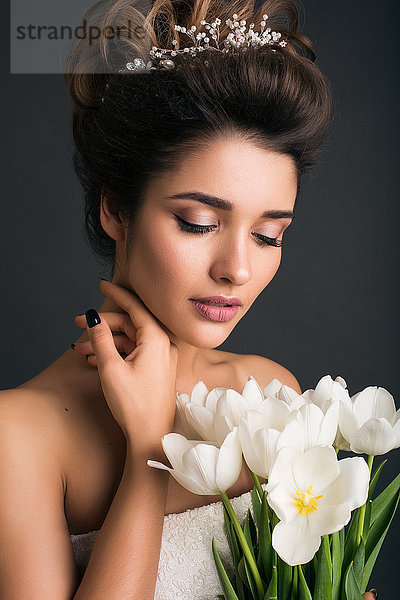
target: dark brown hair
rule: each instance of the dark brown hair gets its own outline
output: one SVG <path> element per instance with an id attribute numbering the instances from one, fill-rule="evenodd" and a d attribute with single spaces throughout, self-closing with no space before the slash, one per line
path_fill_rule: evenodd
<path id="1" fill-rule="evenodd" d="M 195 152 L 224 135 L 254 142 L 258 147 L 289 155 L 293 159 L 300 184 L 300 177 L 314 166 L 328 127 L 331 107 L 331 96 L 329 84 L 315 63 L 316 56 L 311 42 L 298 31 L 298 9 L 293 0 L 266 0 L 257 11 L 252 0 L 155 0 L 147 15 L 141 16 L 134 3 L 127 0 L 114 1 L 97 21 L 99 25 L 130 22 L 133 28 L 140 20 L 146 32 L 145 39 L 139 43 L 137 37 L 121 40 L 114 44 L 112 57 L 103 40 L 95 49 L 81 43 L 77 43 L 67 63 L 66 75 L 70 99 L 73 106 L 74 168 L 83 186 L 85 199 L 86 231 L 89 243 L 99 257 L 112 264 L 115 251 L 115 243 L 102 228 L 99 217 L 101 192 L 106 194 L 125 218 L 131 232 L 149 182 L 160 174 L 177 168 L 182 157 Z M 179 39 L 178 50 L 194 44 L 188 37 L 175 31 L 175 25 L 201 27 L 201 19 L 211 23 L 217 17 L 221 18 L 220 39 L 224 39 L 229 31 L 224 22 L 235 14 L 248 24 L 253 22 L 257 31 L 265 13 L 268 17 L 268 26 L 279 32 L 287 43 L 286 47 L 276 46 L 249 47 L 243 52 L 229 53 L 203 51 L 194 58 L 181 55 L 173 58 L 179 68 L 149 71 L 145 73 L 118 73 L 116 63 L 122 68 L 134 55 L 149 59 L 147 52 L 154 45 L 161 48 L 172 48 L 173 38 Z M 93 68 L 91 73 L 79 71 L 78 67 L 98 60 L 110 70 Z"/>

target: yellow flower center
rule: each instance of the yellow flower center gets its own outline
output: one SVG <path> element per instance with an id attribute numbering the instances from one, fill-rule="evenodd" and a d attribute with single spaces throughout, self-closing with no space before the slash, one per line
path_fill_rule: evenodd
<path id="1" fill-rule="evenodd" d="M 298 510 L 300 514 L 304 516 L 318 509 L 318 500 L 324 496 L 324 494 L 317 496 L 312 495 L 311 492 L 313 485 L 312 483 L 305 492 L 301 493 L 295 488 L 296 496 L 297 496 L 293 501 Z"/>

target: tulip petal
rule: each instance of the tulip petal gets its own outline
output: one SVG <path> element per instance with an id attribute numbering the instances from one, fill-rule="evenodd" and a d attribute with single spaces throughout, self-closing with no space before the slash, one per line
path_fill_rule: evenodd
<path id="1" fill-rule="evenodd" d="M 190 403 L 186 407 L 187 414 L 187 418 L 189 423 L 194 429 L 198 431 L 205 440 L 214 440 L 215 436 L 214 427 L 214 413 L 209 409 L 203 406 L 198 405 Z"/>
<path id="2" fill-rule="evenodd" d="M 353 452 L 360 453 L 364 453 L 372 455 L 379 455 L 387 453 L 394 448 L 395 441 L 393 433 L 393 429 L 386 418 L 371 418 L 366 421 L 358 431 L 353 434 L 350 440 L 350 447 Z"/>
<path id="3" fill-rule="evenodd" d="M 384 417 L 390 422 L 396 410 L 393 397 L 386 389 L 374 386 L 369 386 L 362 391 L 357 397 L 354 402 L 353 407 L 359 418 L 360 426 L 373 417 L 377 418 Z"/>
<path id="4" fill-rule="evenodd" d="M 157 461 L 148 460 L 147 463 L 149 466 L 169 471 L 176 481 L 186 489 L 193 493 L 200 495 L 210 495 L 214 493 L 205 488 L 197 481 L 192 479 L 180 471 L 172 469 L 161 463 Z"/>
<path id="5" fill-rule="evenodd" d="M 193 480 L 198 481 L 201 486 L 213 493 L 217 490 L 216 483 L 216 473 L 215 471 L 219 450 L 216 446 L 199 443 L 198 444 L 185 453 L 182 458 L 182 472 Z"/>
<path id="6" fill-rule="evenodd" d="M 334 505 L 326 503 L 324 504 L 321 498 L 318 504 L 317 510 L 308 514 L 310 531 L 315 535 L 327 535 L 339 531 L 349 522 L 351 514 L 349 504 L 346 502 Z"/>
<path id="7" fill-rule="evenodd" d="M 239 426 L 239 434 L 244 458 L 246 463 L 250 470 L 254 472 L 259 476 L 266 478 L 268 476 L 265 467 L 260 459 L 259 446 L 259 442 L 255 439 L 254 435 L 249 426 L 247 419 L 242 419 Z"/>
<path id="8" fill-rule="evenodd" d="M 350 457 L 339 460 L 338 463 L 340 474 L 324 491 L 325 494 L 322 502 L 328 504 L 339 504 L 347 502 L 351 511 L 365 504 L 368 494 L 370 474 L 366 461 L 361 457 Z"/>
<path id="9" fill-rule="evenodd" d="M 320 546 L 321 540 L 321 536 L 311 532 L 308 523 L 308 517 L 300 515 L 288 523 L 279 522 L 275 527 L 272 534 L 272 546 L 283 560 L 288 564 L 292 566 L 299 564 L 304 564 L 310 561 Z"/>
<path id="10" fill-rule="evenodd" d="M 324 416 L 322 420 L 318 443 L 324 445 L 332 445 L 335 439 L 337 431 L 338 426 L 339 414 L 339 401 L 336 400 L 332 402 L 330 406 L 327 409 Z"/>
<path id="11" fill-rule="evenodd" d="M 267 397 L 261 405 L 258 410 L 264 414 L 265 418 L 265 422 L 264 427 L 273 428 L 282 431 L 288 422 L 290 416 L 290 412 L 289 408 L 285 402 L 279 399 L 271 397 Z"/>
<path id="12" fill-rule="evenodd" d="M 211 411 L 213 413 L 215 413 L 218 405 L 219 398 L 225 393 L 227 388 L 219 387 L 215 388 L 209 392 L 205 401 L 205 407 Z"/>
<path id="13" fill-rule="evenodd" d="M 222 492 L 224 492 L 232 486 L 238 480 L 242 467 L 242 449 L 240 441 L 239 432 L 236 426 L 227 436 L 220 449 L 218 455 L 216 467 L 216 480 L 217 488 Z"/>
<path id="14" fill-rule="evenodd" d="M 346 402 L 341 402 L 339 406 L 339 427 L 342 435 L 345 440 L 350 444 L 350 440 L 353 434 L 359 429 L 360 425 L 357 413 L 353 409 L 353 405 Z"/>
<path id="15" fill-rule="evenodd" d="M 279 391 L 282 386 L 282 383 L 276 378 L 274 378 L 264 387 L 263 392 L 265 397 L 275 397 L 276 395 Z"/>
<path id="16" fill-rule="evenodd" d="M 293 475 L 296 487 L 300 492 L 304 492 L 313 483 L 312 493 L 316 495 L 323 493 L 326 487 L 337 478 L 340 473 L 336 452 L 332 446 L 317 446 L 308 450 L 301 455 L 298 455 L 293 463 Z"/>
<path id="17" fill-rule="evenodd" d="M 324 414 L 318 406 L 312 403 L 307 403 L 299 409 L 303 419 L 305 436 L 304 441 L 304 446 L 306 450 L 314 447 L 319 444 L 319 439 L 322 422 L 323 422 Z"/>
<path id="18" fill-rule="evenodd" d="M 198 381 L 195 385 L 192 390 L 190 400 L 193 403 L 202 406 L 204 406 L 209 391 L 203 381 Z"/>
<path id="19" fill-rule="evenodd" d="M 242 396 L 245 398 L 248 408 L 253 409 L 257 409 L 260 404 L 264 401 L 264 396 L 263 392 L 261 388 L 253 376 L 249 376 L 248 380 L 245 384 L 242 390 Z"/>
<path id="20" fill-rule="evenodd" d="M 182 435 L 178 433 L 171 433 L 164 435 L 161 439 L 163 450 L 172 466 L 175 469 L 182 470 L 182 457 L 185 452 L 192 448 L 195 443 L 199 443 L 187 439 Z"/>
<path id="21" fill-rule="evenodd" d="M 400 409 L 399 409 L 396 414 L 397 415 L 396 419 L 394 419 L 393 429 L 394 443 L 393 448 L 397 448 L 400 447 Z"/>

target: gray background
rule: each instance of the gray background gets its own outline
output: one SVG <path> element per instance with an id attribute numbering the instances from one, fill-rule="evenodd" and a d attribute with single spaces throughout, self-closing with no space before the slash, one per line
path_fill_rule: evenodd
<path id="1" fill-rule="evenodd" d="M 303 30 L 317 46 L 317 63 L 331 81 L 335 98 L 334 118 L 327 145 L 313 176 L 305 183 L 293 225 L 287 230 L 280 271 L 221 348 L 228 351 L 265 355 L 289 368 L 298 379 L 303 390 L 313 386 L 325 373 L 346 378 L 351 395 L 369 385 L 383 386 L 393 394 L 400 408 L 398 288 L 399 173 L 397 149 L 398 135 L 398 5 L 394 1 L 376 2 L 304 0 Z M 98 287 L 99 277 L 109 274 L 93 257 L 84 241 L 82 195 L 71 165 L 70 111 L 64 81 L 60 75 L 9 75 L 8 39 L 3 31 L 1 61 L 2 75 L 1 114 L 3 118 L 1 232 L 0 389 L 16 386 L 34 376 L 69 348 L 70 343 L 80 336 L 72 317 L 102 303 Z M 398 514 L 377 561 L 373 582 L 381 598 L 396 598 L 398 590 L 395 545 L 399 530 Z M 381 484 L 386 484 L 399 472 L 399 451 L 393 451 L 383 472 Z"/>

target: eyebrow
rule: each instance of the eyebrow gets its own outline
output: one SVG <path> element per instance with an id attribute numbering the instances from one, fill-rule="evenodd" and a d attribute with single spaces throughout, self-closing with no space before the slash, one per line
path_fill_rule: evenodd
<path id="1" fill-rule="evenodd" d="M 234 211 L 234 205 L 229 201 L 218 197 L 205 194 L 201 192 L 182 192 L 167 197 L 171 199 L 180 199 L 185 198 L 194 200 L 211 206 L 220 209 L 228 211 Z M 289 218 L 294 219 L 295 217 L 293 211 L 287 210 L 271 209 L 273 210 L 268 210 L 262 213 L 261 218 L 279 219 L 284 218 Z"/>

